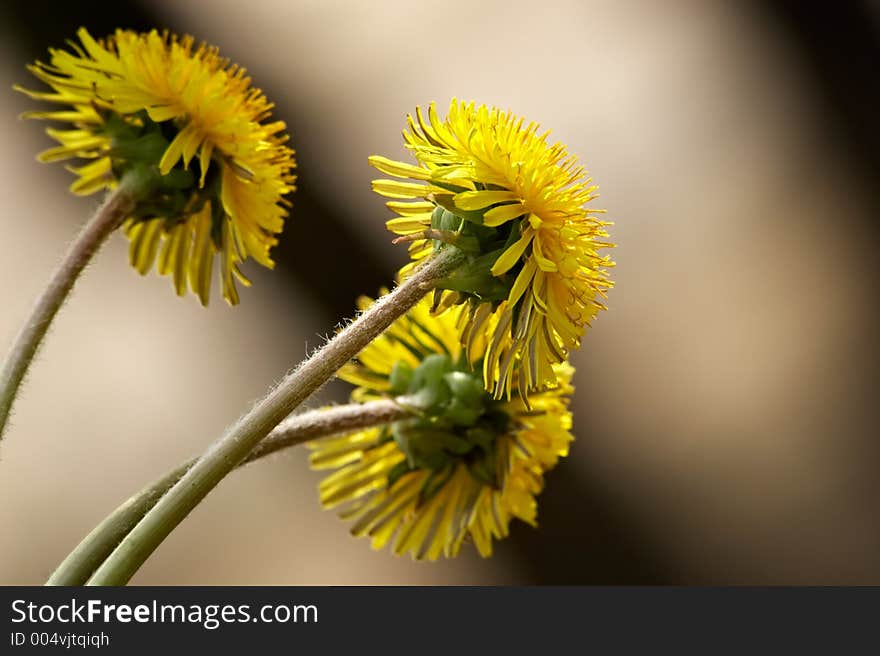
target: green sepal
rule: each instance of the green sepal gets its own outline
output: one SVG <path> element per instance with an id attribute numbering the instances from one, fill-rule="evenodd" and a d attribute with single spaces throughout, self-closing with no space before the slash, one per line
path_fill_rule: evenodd
<path id="1" fill-rule="evenodd" d="M 392 423 L 385 434 L 394 440 L 405 457 L 405 461 L 392 469 L 388 476 L 390 486 L 406 472 L 416 469 L 432 472 L 431 482 L 427 489 L 434 490 L 435 474 L 450 470 L 457 463 L 463 463 L 477 480 L 494 486 L 496 482 L 496 439 L 507 431 L 511 420 L 500 404 L 494 401 L 484 389 L 480 372 L 473 370 L 465 357 L 454 360 L 449 354 L 433 353 L 424 357 L 416 368 L 400 360 L 393 366 L 389 379 L 392 394 L 403 397 L 400 401 L 411 407 L 416 416 Z"/>
<path id="2" fill-rule="evenodd" d="M 435 235 L 442 235 L 431 240 L 435 249 L 439 249 L 443 243 L 455 247 L 470 255 L 475 255 L 481 252 L 482 247 L 479 239 L 475 236 L 464 231 L 465 224 L 463 220 L 440 206 L 436 206 L 432 213 L 431 227 Z"/>
<path id="3" fill-rule="evenodd" d="M 423 419 L 412 419 L 395 422 L 392 426 L 392 433 L 397 444 L 405 456 L 410 467 L 434 470 L 444 466 L 449 462 L 449 455 L 443 450 L 450 444 L 438 438 L 439 433 L 424 428 Z"/>
<path id="4" fill-rule="evenodd" d="M 452 398 L 445 410 L 444 416 L 454 424 L 460 426 L 473 426 L 484 412 L 486 394 L 481 380 L 472 374 L 461 371 L 448 372 L 444 377 L 444 381 L 452 393 Z"/>
<path id="5" fill-rule="evenodd" d="M 498 434 L 498 432 L 482 426 L 477 426 L 467 429 L 465 432 L 467 439 L 477 445 L 481 450 L 486 451 L 491 448 Z"/>
<path id="6" fill-rule="evenodd" d="M 389 376 L 390 392 L 395 395 L 401 395 L 408 392 L 413 378 L 413 369 L 405 360 L 400 360 L 395 363 Z"/>
<path id="7" fill-rule="evenodd" d="M 431 354 L 425 358 L 419 366 L 414 370 L 409 387 L 409 395 L 410 403 L 416 407 L 426 411 L 444 406 L 448 401 L 451 394 L 443 379 L 444 375 L 450 370 L 452 365 L 449 356 L 442 354 Z"/>
<path id="8" fill-rule="evenodd" d="M 159 162 L 169 144 L 159 132 L 153 131 L 138 137 L 129 139 L 115 139 L 108 153 L 111 158 L 118 160 L 134 161 L 154 164 Z"/>
<path id="9" fill-rule="evenodd" d="M 436 283 L 437 288 L 467 293 L 486 301 L 500 301 L 507 298 L 513 283 L 508 276 L 496 277 L 492 275 L 490 269 L 503 251 L 499 249 L 473 259 L 457 268 L 451 275 L 444 278 Z"/>
<path id="10" fill-rule="evenodd" d="M 460 399 L 453 397 L 445 409 L 444 416 L 457 426 L 472 426 L 479 418 L 482 411 L 482 406 L 465 403 Z"/>
<path id="11" fill-rule="evenodd" d="M 424 449 L 424 455 L 430 455 L 437 451 L 440 451 L 455 455 L 462 455 L 467 453 L 474 447 L 465 439 L 456 435 L 448 430 L 443 429 L 423 428 L 418 430 L 421 432 L 421 436 L 424 440 L 425 444 L 430 444 L 430 448 Z"/>
<path id="12" fill-rule="evenodd" d="M 452 371 L 444 375 L 444 381 L 449 387 L 454 396 L 466 403 L 482 406 L 485 395 L 485 390 L 481 381 L 471 373 L 463 371 Z"/>

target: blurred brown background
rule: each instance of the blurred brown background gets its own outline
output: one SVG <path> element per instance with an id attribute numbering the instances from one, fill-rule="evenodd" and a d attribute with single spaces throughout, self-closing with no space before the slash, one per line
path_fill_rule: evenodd
<path id="1" fill-rule="evenodd" d="M 97 36 L 118 26 L 194 33 L 247 67 L 289 124 L 298 153 L 300 190 L 272 273 L 250 266 L 255 282 L 235 311 L 216 300 L 208 310 L 174 296 L 167 278 L 140 278 L 126 264 L 125 239 L 117 235 L 88 272 L 57 322 L 32 372 L 0 454 L 0 584 L 40 584 L 81 537 L 130 493 L 207 444 L 352 310 L 354 297 L 388 283 L 404 256 L 382 228 L 388 212 L 370 190 L 369 153 L 402 156 L 403 117 L 417 105 L 454 96 L 494 104 L 539 121 L 582 158 L 599 184 L 618 245 L 611 301 L 577 355 L 576 442 L 572 455 L 551 474 L 541 502 L 539 531 L 519 524 L 493 557 L 422 565 L 372 550 L 331 513 L 320 511 L 303 452 L 293 452 L 232 475 L 169 539 L 133 581 L 140 584 L 553 583 L 880 584 L 880 443 L 878 439 L 878 201 L 878 5 L 851 1 L 814 13 L 806 3 L 705 1 L 357 2 L 204 0 L 148 2 L 82 0 L 76 3 L 6 2 L 0 10 L 0 140 L 0 235 L 0 342 L 4 350 L 64 246 L 98 199 L 75 199 L 65 191 L 71 175 L 33 159 L 48 143 L 40 125 L 15 119 L 33 104 L 9 90 L 14 81 L 36 85 L 22 67 L 86 26 Z M 343 400 L 346 390 L 340 384 L 323 391 L 321 400 Z"/>

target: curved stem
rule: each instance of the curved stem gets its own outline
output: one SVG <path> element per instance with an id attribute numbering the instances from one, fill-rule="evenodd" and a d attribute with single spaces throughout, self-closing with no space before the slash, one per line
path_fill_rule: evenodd
<path id="1" fill-rule="evenodd" d="M 164 493 L 169 489 L 182 477 L 196 460 L 192 459 L 181 465 L 142 489 L 119 506 L 90 532 L 61 563 L 46 582 L 46 586 L 82 586 L 129 532 L 155 504 Z"/>
<path id="2" fill-rule="evenodd" d="M 118 227 L 134 206 L 135 201 L 128 184 L 124 182 L 108 194 L 104 202 L 94 215 L 84 226 L 53 273 L 46 288 L 42 291 L 27 320 L 17 335 L 0 369 L 0 440 L 8 420 L 14 400 L 26 373 L 52 321 L 70 292 L 82 271 L 110 234 Z"/>
<path id="3" fill-rule="evenodd" d="M 136 524 L 187 471 L 197 461 L 193 458 L 156 480 L 123 503 L 88 534 L 54 571 L 46 584 L 50 586 L 82 585 Z M 379 400 L 361 404 L 350 404 L 305 412 L 291 417 L 276 429 L 247 456 L 240 466 L 311 439 L 369 427 L 395 421 L 409 415 L 405 407 L 392 400 Z"/>
<path id="4" fill-rule="evenodd" d="M 392 292 L 381 298 L 298 367 L 262 400 L 225 432 L 157 503 L 122 541 L 89 580 L 89 585 L 124 585 L 165 538 L 218 483 L 247 456 L 256 445 L 285 417 L 329 380 L 340 368 L 414 305 L 443 278 L 453 271 L 465 258 L 458 249 L 445 248 L 428 260 Z"/>

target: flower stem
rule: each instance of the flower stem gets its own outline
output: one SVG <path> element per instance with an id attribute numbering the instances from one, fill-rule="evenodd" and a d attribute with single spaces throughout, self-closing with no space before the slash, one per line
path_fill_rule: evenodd
<path id="1" fill-rule="evenodd" d="M 90 532 L 57 568 L 45 584 L 50 586 L 83 585 L 135 525 L 186 472 L 197 461 L 193 458 L 156 480 L 123 503 Z M 292 416 L 270 433 L 268 437 L 255 448 L 239 466 L 262 458 L 268 455 L 318 437 L 337 434 L 391 422 L 409 415 L 409 410 L 393 400 L 379 400 L 361 404 L 352 404 L 315 410 Z"/>
<path id="2" fill-rule="evenodd" d="M 429 259 L 393 291 L 380 299 L 299 366 L 265 397 L 224 433 L 156 504 L 121 542 L 89 580 L 88 585 L 124 585 L 166 537 L 225 476 L 238 465 L 265 436 L 300 404 L 330 379 L 340 368 L 412 307 L 443 278 L 463 262 L 465 256 L 457 249 L 445 248 Z"/>
<path id="3" fill-rule="evenodd" d="M 122 222 L 134 206 L 135 196 L 131 192 L 130 185 L 123 181 L 116 189 L 108 194 L 104 202 L 94 215 L 84 226 L 53 273 L 47 286 L 41 293 L 28 318 L 16 337 L 0 369 L 0 440 L 7 424 L 15 397 L 50 325 L 83 270 L 108 237 Z"/>

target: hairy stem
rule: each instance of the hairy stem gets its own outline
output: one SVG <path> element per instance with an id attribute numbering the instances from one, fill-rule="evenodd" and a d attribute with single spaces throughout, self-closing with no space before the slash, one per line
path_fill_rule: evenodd
<path id="1" fill-rule="evenodd" d="M 447 248 L 440 251 L 421 266 L 395 290 L 380 299 L 305 361 L 221 436 L 156 504 L 130 532 L 91 577 L 89 585 L 124 585 L 166 537 L 219 482 L 243 460 L 265 436 L 300 404 L 323 385 L 347 362 L 411 308 L 443 278 L 453 271 L 465 258 L 457 249 Z"/>
<path id="2" fill-rule="evenodd" d="M 141 490 L 122 504 L 89 533 L 58 567 L 45 584 L 50 586 L 83 585 L 135 525 L 188 470 L 197 460 L 193 458 L 163 476 Z M 318 437 L 337 434 L 396 421 L 409 415 L 405 407 L 392 400 L 379 400 L 361 404 L 350 404 L 305 412 L 291 417 L 276 428 L 247 457 L 239 466 L 261 459 L 268 455 Z"/>
<path id="3" fill-rule="evenodd" d="M 72 289 L 80 274 L 108 237 L 121 223 L 134 207 L 135 199 L 128 184 L 124 181 L 116 189 L 108 194 L 104 202 L 91 219 L 84 226 L 53 273 L 47 286 L 39 296 L 28 318 L 17 335 L 0 369 L 0 440 L 8 422 L 15 397 L 52 321 Z"/>

